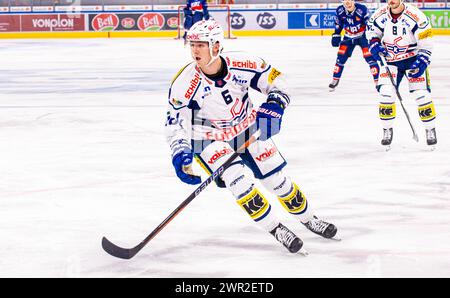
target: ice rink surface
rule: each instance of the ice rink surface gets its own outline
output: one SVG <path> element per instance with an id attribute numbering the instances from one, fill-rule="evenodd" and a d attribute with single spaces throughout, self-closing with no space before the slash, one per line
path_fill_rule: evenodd
<path id="1" fill-rule="evenodd" d="M 343 78 L 336 92 L 328 93 L 336 52 L 328 37 L 265 37 L 227 40 L 224 49 L 248 51 L 260 56 L 289 76 L 293 101 L 285 114 L 281 133 L 274 138 L 288 165 L 285 170 L 305 193 L 317 215 L 337 224 L 342 242 L 325 240 L 311 233 L 284 211 L 274 197 L 264 191 L 281 220 L 303 239 L 310 256 L 292 255 L 266 232 L 259 230 L 235 202 L 230 192 L 212 185 L 199 196 L 132 260 L 120 260 L 106 254 L 101 247 L 101 237 L 106 236 L 118 245 L 129 247 L 136 245 L 193 191 L 193 187 L 181 183 L 175 174 L 163 132 L 166 114 L 167 91 L 172 77 L 191 59 L 180 41 L 164 39 L 1 40 L 0 52 L 0 277 L 376 277 L 450 277 L 450 110 L 448 70 L 450 66 L 450 37 L 436 37 L 431 70 L 432 93 L 438 115 L 437 122 L 438 147 L 433 153 L 426 147 L 424 132 L 414 103 L 404 86 L 400 87 L 405 103 L 420 137 L 420 143 L 415 143 L 403 113 L 398 105 L 392 150 L 386 153 L 380 144 L 382 131 L 378 113 L 378 97 L 367 66 L 358 47 L 346 65 Z M 258 102 L 262 97 L 253 91 L 250 95 Z"/>

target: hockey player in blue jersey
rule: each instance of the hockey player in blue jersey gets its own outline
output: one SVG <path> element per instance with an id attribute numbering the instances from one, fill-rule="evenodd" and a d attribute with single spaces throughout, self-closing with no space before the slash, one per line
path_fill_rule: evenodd
<path id="1" fill-rule="evenodd" d="M 185 16 L 184 23 L 185 32 L 183 38 L 186 42 L 186 35 L 188 30 L 196 23 L 204 19 L 208 21 L 210 17 L 208 11 L 207 0 L 187 0 L 186 5 L 183 9 L 184 15 Z"/>
<path id="2" fill-rule="evenodd" d="M 370 14 L 366 6 L 362 4 L 357 3 L 353 0 L 343 0 L 343 5 L 340 5 L 336 10 L 336 22 L 335 31 L 332 36 L 332 47 L 339 47 L 335 66 L 333 74 L 333 80 L 329 85 L 330 91 L 334 91 L 338 85 L 346 62 L 351 55 L 356 45 L 361 47 L 365 59 L 369 66 L 375 85 L 377 85 L 379 73 L 379 68 L 378 64 L 371 54 L 368 47 L 369 47 L 365 34 L 367 21 L 369 20 Z M 341 33 L 343 29 L 345 32 L 343 40 L 341 40 Z"/>

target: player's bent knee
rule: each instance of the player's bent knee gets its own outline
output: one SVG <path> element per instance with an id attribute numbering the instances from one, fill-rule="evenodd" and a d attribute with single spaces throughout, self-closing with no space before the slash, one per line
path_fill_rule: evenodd
<path id="1" fill-rule="evenodd" d="M 282 171 L 279 171 L 275 173 L 266 178 L 260 180 L 264 187 L 268 189 L 271 192 L 278 196 L 284 196 L 292 191 L 292 183 L 289 177 L 285 176 Z"/>
<path id="2" fill-rule="evenodd" d="M 425 103 L 431 101 L 431 95 L 429 91 L 427 90 L 416 90 L 412 92 L 413 99 L 414 98 L 418 105 L 424 104 Z"/>
<path id="3" fill-rule="evenodd" d="M 226 186 L 233 194 L 235 198 L 239 199 L 245 196 L 253 190 L 253 184 L 252 180 L 245 176 L 244 171 L 244 165 L 241 163 L 236 163 L 227 168 L 221 176 L 221 178 L 224 182 Z"/>
<path id="4" fill-rule="evenodd" d="M 377 91 L 378 89 L 379 95 L 383 98 L 381 99 L 384 103 L 386 101 L 393 101 L 392 97 L 393 97 L 392 91 L 392 87 L 391 85 L 383 84 L 377 86 Z"/>

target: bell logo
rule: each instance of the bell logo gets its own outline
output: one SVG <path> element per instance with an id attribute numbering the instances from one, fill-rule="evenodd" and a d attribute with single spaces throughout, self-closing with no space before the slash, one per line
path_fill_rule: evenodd
<path id="1" fill-rule="evenodd" d="M 165 20 L 163 16 L 161 14 L 157 13 L 146 13 L 142 15 L 141 15 L 138 20 L 138 26 L 140 30 L 145 31 L 155 31 L 159 30 L 164 26 Z"/>
<path id="2" fill-rule="evenodd" d="M 117 15 L 115 14 L 103 13 L 105 14 L 99 14 L 94 17 L 91 23 L 92 26 L 95 31 L 112 31 L 116 29 L 118 27 L 119 23 L 119 19 Z"/>

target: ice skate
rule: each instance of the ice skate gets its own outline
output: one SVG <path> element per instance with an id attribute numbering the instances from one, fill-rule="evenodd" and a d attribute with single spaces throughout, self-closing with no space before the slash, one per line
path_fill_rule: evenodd
<path id="1" fill-rule="evenodd" d="M 296 253 L 300 251 L 300 253 L 304 253 L 306 251 L 303 250 L 301 251 L 303 244 L 302 240 L 299 238 L 291 231 L 286 227 L 280 223 L 279 224 L 275 229 L 273 229 L 270 233 L 292 253 Z"/>
<path id="2" fill-rule="evenodd" d="M 383 129 L 383 137 L 381 141 L 381 144 L 384 146 L 386 146 L 386 151 L 388 151 L 390 150 L 390 146 L 392 142 L 393 136 L 393 128 L 389 128 L 387 129 Z"/>
<path id="3" fill-rule="evenodd" d="M 436 143 L 437 145 L 437 140 L 435 128 L 431 128 L 433 129 L 426 129 L 426 133 L 427 145 L 430 146 L 431 150 L 433 151 L 435 148 Z"/>
<path id="4" fill-rule="evenodd" d="M 329 91 L 332 92 L 336 90 L 334 89 L 338 86 L 339 82 L 339 79 L 337 79 L 333 78 L 332 82 L 329 85 Z"/>
<path id="5" fill-rule="evenodd" d="M 325 238 L 330 239 L 339 240 L 341 239 L 335 238 L 334 238 L 337 232 L 337 230 L 336 226 L 330 223 L 324 221 L 315 216 L 312 219 L 306 223 L 303 223 L 309 230 Z"/>

